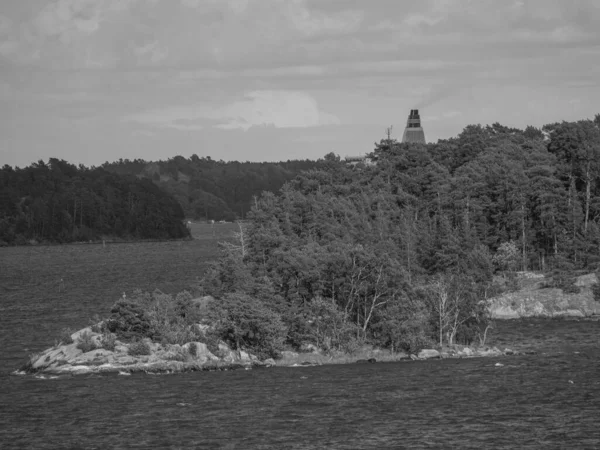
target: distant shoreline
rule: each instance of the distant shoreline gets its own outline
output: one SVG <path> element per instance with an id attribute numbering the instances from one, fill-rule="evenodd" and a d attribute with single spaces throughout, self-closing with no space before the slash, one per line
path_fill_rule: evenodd
<path id="1" fill-rule="evenodd" d="M 29 242 L 25 244 L 8 244 L 3 247 L 35 247 L 50 246 L 54 247 L 58 246 L 81 245 L 93 245 L 116 244 L 146 243 L 159 242 L 182 242 L 202 239 L 190 236 L 185 238 L 159 239 L 113 239 L 115 238 L 100 240 L 82 241 L 64 242 L 60 243 L 56 242 Z"/>

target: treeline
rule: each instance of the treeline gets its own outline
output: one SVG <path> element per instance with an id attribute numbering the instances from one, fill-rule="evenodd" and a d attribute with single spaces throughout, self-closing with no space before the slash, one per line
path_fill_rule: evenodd
<path id="1" fill-rule="evenodd" d="M 250 209 L 254 197 L 259 195 L 264 191 L 277 192 L 284 183 L 291 180 L 302 171 L 320 167 L 321 161 L 297 160 L 275 163 L 231 162 L 217 161 L 207 157 L 199 158 L 196 154 L 188 158 L 177 156 L 164 161 L 150 162 L 138 159 L 132 161 L 127 159 L 103 164 L 104 169 L 114 173 L 133 175 L 151 180 L 175 198 L 181 206 L 186 217 L 199 220 L 225 220 L 230 221 L 244 218 Z"/>
<path id="2" fill-rule="evenodd" d="M 24 168 L 16 168 L 6 165 L 0 170 L 0 244 L 25 244 L 31 241 L 44 242 L 59 242 L 85 241 L 107 237 L 117 237 L 125 239 L 159 239 L 182 238 L 190 235 L 184 223 L 184 214 L 179 204 L 169 195 L 161 190 L 149 180 L 139 179 L 132 175 L 118 175 L 99 168 L 77 167 L 62 160 L 50 158 L 48 162 L 40 161 Z"/>
<path id="3" fill-rule="evenodd" d="M 202 284 L 205 293 L 216 297 L 221 313 L 216 329 L 235 346 L 274 353 L 288 344 L 299 349 L 312 344 L 324 349 L 350 350 L 366 342 L 393 349 L 415 350 L 431 343 L 484 342 L 490 322 L 485 300 L 504 287 L 492 283 L 495 271 L 550 270 L 597 269 L 600 252 L 600 137 L 598 116 L 595 121 L 550 124 L 541 130 L 530 127 L 522 131 L 501 126 L 468 126 L 458 137 L 429 145 L 405 145 L 392 140 L 382 140 L 371 155 L 374 164 L 347 165 L 337 156 L 329 153 L 320 169 L 304 172 L 276 193 L 265 193 L 258 199 L 237 237 L 237 243 L 223 245 L 223 256 L 206 275 Z M 240 314 L 239 302 L 249 306 Z"/>
<path id="4" fill-rule="evenodd" d="M 412 174 L 413 184 L 404 189 L 420 204 L 419 215 L 447 223 L 453 235 L 463 240 L 480 242 L 494 253 L 503 242 L 513 242 L 519 250 L 519 258 L 515 265 L 519 270 L 584 269 L 595 268 L 600 260 L 600 114 L 593 120 L 549 124 L 539 130 L 529 127 L 523 131 L 504 127 L 498 124 L 486 127 L 468 126 L 457 138 L 439 142 L 428 147 L 423 160 L 416 162 L 418 151 L 414 149 L 403 156 L 395 156 L 395 149 L 400 147 L 393 144 L 391 152 L 385 144 L 377 151 L 385 161 Z"/>

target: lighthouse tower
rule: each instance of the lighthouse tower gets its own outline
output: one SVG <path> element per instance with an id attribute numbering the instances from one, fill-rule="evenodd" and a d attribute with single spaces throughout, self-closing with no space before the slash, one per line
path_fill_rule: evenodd
<path id="1" fill-rule="evenodd" d="M 402 143 L 413 143 L 426 144 L 424 132 L 421 123 L 419 113 L 417 109 L 412 109 L 408 118 L 406 127 L 404 131 L 402 139 Z"/>

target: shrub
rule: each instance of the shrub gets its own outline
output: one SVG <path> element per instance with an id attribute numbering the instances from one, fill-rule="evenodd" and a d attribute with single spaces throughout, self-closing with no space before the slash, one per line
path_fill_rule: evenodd
<path id="1" fill-rule="evenodd" d="M 93 332 L 97 333 L 101 333 L 104 331 L 105 325 L 101 317 L 97 314 L 96 314 L 91 318 L 89 320 L 89 325 L 92 331 Z"/>
<path id="2" fill-rule="evenodd" d="M 183 348 L 179 347 L 172 353 L 170 352 L 164 357 L 166 360 L 173 361 L 185 362 L 189 359 L 189 355 Z"/>
<path id="3" fill-rule="evenodd" d="M 282 349 L 287 329 L 280 316 L 254 297 L 240 293 L 227 294 L 220 302 L 214 302 L 211 314 L 215 320 L 215 330 L 217 335 L 234 349 L 247 349 L 261 358 L 276 357 Z"/>
<path id="4" fill-rule="evenodd" d="M 149 318 L 143 307 L 137 302 L 123 299 L 116 302 L 111 309 L 111 317 L 107 320 L 106 325 L 108 330 L 116 334 L 119 338 L 127 340 L 138 340 L 145 337 L 153 338 L 151 323 Z"/>
<path id="5" fill-rule="evenodd" d="M 203 333 L 199 340 L 199 341 L 204 343 L 209 351 L 216 356 L 221 357 L 220 354 L 219 343 L 220 339 L 214 330 L 212 331 L 208 331 Z"/>
<path id="6" fill-rule="evenodd" d="M 132 342 L 129 346 L 128 350 L 128 354 L 132 356 L 138 356 L 149 355 L 151 354 L 151 350 L 149 345 L 146 341 L 142 340 L 137 340 Z"/>
<path id="7" fill-rule="evenodd" d="M 311 341 L 320 348 L 328 351 L 339 350 L 351 353 L 364 343 L 358 336 L 362 335 L 363 331 L 352 322 L 347 320 L 343 311 L 334 303 L 321 297 L 317 297 L 311 301 L 308 307 L 308 317 L 306 317 L 306 328 Z"/>
<path id="8" fill-rule="evenodd" d="M 91 333 L 86 330 L 78 336 L 76 347 L 86 353 L 93 350 L 97 348 L 96 343 Z"/>
<path id="9" fill-rule="evenodd" d="M 101 346 L 102 348 L 110 351 L 114 351 L 116 344 L 116 336 L 113 334 L 109 332 L 105 332 L 102 337 L 101 340 Z"/>
<path id="10" fill-rule="evenodd" d="M 562 290 L 566 294 L 576 294 L 580 292 L 580 287 L 576 286 L 574 277 L 569 274 L 568 272 L 560 270 L 555 270 L 552 274 L 552 280 L 550 284 L 551 287 L 558 288 Z"/>
<path id="11" fill-rule="evenodd" d="M 197 355 L 198 348 L 196 343 L 195 342 L 191 342 L 188 348 L 189 353 L 191 356 L 196 357 Z"/>
<path id="12" fill-rule="evenodd" d="M 188 342 L 199 340 L 200 334 L 195 324 L 200 321 L 201 315 L 200 306 L 192 301 L 191 295 L 185 291 L 180 293 L 174 298 L 169 294 L 165 294 L 158 290 L 151 293 L 144 293 L 139 290 L 135 290 L 131 298 L 120 300 L 114 305 L 111 311 L 112 315 L 107 324 L 107 328 L 121 338 L 127 340 L 136 340 L 147 338 L 167 344 L 184 344 Z"/>
<path id="13" fill-rule="evenodd" d="M 71 336 L 73 334 L 73 330 L 69 328 L 63 328 L 60 333 L 59 338 L 59 344 L 61 344 L 68 345 L 73 343 L 73 340 Z"/>

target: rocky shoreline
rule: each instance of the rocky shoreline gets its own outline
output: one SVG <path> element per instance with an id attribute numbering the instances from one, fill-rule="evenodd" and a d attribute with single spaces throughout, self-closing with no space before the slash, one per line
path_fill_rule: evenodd
<path id="1" fill-rule="evenodd" d="M 56 375 L 73 375 L 118 373 L 124 375 L 135 373 L 161 374 L 200 371 L 215 371 L 279 367 L 311 366 L 329 364 L 390 362 L 397 361 L 415 361 L 433 359 L 487 357 L 494 357 L 519 354 L 509 349 L 500 350 L 495 347 L 473 347 L 458 345 L 444 348 L 440 351 L 433 349 L 423 349 L 418 354 L 396 353 L 378 349 L 370 349 L 355 355 L 343 354 L 325 354 L 315 351 L 304 353 L 284 351 L 279 360 L 267 359 L 261 360 L 256 356 L 243 351 L 233 350 L 224 343 L 219 343 L 217 351 L 211 353 L 206 344 L 199 342 L 190 342 L 183 345 L 160 344 L 147 340 L 143 341 L 146 349 L 145 354 L 136 354 L 135 344 L 116 341 L 110 350 L 102 347 L 102 334 L 96 333 L 89 327 L 71 334 L 72 343 L 57 345 L 31 357 L 27 363 L 15 373 L 20 374 L 32 373 Z M 81 345 L 82 338 L 93 345 L 86 347 Z"/>

